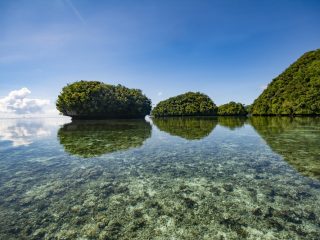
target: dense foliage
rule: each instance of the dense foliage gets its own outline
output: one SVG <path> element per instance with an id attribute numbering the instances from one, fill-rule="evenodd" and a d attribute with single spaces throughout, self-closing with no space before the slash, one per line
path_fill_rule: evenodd
<path id="1" fill-rule="evenodd" d="M 246 105 L 244 106 L 247 113 L 250 114 L 251 114 L 252 109 L 252 105 Z"/>
<path id="2" fill-rule="evenodd" d="M 178 136 L 188 140 L 196 140 L 204 138 L 210 134 L 217 124 L 217 120 L 212 118 L 206 117 L 172 117 L 170 118 L 153 118 L 153 122 L 160 130 L 168 133 L 174 136 Z"/>
<path id="3" fill-rule="evenodd" d="M 152 111 L 152 116 L 158 117 L 173 116 L 206 116 L 215 115 L 217 111 L 217 108 L 213 101 L 206 95 L 198 92 L 188 92 L 183 94 L 176 96 L 160 102 L 157 105 Z"/>
<path id="4" fill-rule="evenodd" d="M 96 81 L 79 81 L 68 85 L 62 89 L 62 91 L 58 97 L 56 104 L 57 109 L 64 115 L 74 118 L 84 119 L 97 118 L 142 118 L 151 112 L 151 100 L 142 94 L 141 90 L 135 89 L 130 89 L 120 85 L 115 86 Z"/>
<path id="5" fill-rule="evenodd" d="M 87 120 L 74 121 L 61 127 L 58 132 L 58 137 L 65 150 L 71 154 L 80 156 L 86 158 L 98 156 L 104 154 L 135 147 L 141 146 L 145 140 L 151 136 L 151 125 L 144 120 L 136 119 L 134 120 L 111 120 L 85 121 Z"/>
<path id="6" fill-rule="evenodd" d="M 312 117 L 263 117 L 258 116 L 249 118 L 251 124 L 259 135 L 263 138 L 273 151 L 283 156 L 286 161 L 299 172 L 309 177 L 315 178 L 320 180 L 320 172 L 319 149 L 320 135 L 318 131 L 313 131 L 310 129 L 315 129 L 318 127 L 319 119 Z M 310 130 L 306 132 L 306 128 Z"/>
<path id="7" fill-rule="evenodd" d="M 233 102 L 229 102 L 229 103 L 222 105 L 218 107 L 218 115 L 223 116 L 237 116 L 241 115 L 243 116 L 248 114 L 248 113 L 244 105 L 240 103 Z"/>
<path id="8" fill-rule="evenodd" d="M 306 53 L 270 83 L 260 96 L 253 102 L 251 113 L 254 115 L 299 115 L 320 114 L 320 49 Z"/>

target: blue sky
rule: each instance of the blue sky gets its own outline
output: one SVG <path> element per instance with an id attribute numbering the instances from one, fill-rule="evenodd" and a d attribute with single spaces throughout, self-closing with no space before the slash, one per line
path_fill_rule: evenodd
<path id="1" fill-rule="evenodd" d="M 151 1 L 47 0 L 1 0 L 0 6 L 0 102 L 12 91 L 27 87 L 29 99 L 50 100 L 52 107 L 62 87 L 68 83 L 79 80 L 98 80 L 113 84 L 122 84 L 128 87 L 140 88 L 155 103 L 172 96 L 188 91 L 200 91 L 209 95 L 217 105 L 234 100 L 250 105 L 267 84 L 300 56 L 304 52 L 320 48 L 320 1 L 296 0 L 271 0 L 251 1 L 241 0 L 177 1 L 171 0 Z"/>

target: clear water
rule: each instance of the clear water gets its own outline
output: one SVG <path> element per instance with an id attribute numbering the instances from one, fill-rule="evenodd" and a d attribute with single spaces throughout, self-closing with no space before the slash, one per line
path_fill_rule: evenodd
<path id="1" fill-rule="evenodd" d="M 91 121 L 81 121 L 70 123 L 68 119 L 0 119 L 0 239 L 277 239 L 320 239 L 320 118 L 238 118 L 222 117 L 218 118 L 182 118 L 151 120 Z"/>

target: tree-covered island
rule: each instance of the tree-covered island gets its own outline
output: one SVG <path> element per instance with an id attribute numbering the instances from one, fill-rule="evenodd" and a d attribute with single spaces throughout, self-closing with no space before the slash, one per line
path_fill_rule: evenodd
<path id="1" fill-rule="evenodd" d="M 216 115 L 217 111 L 217 107 L 214 102 L 210 98 L 210 97 L 202 93 L 198 92 L 189 92 L 173 97 L 163 101 L 159 102 L 156 106 L 152 111 L 152 116 L 156 117 L 179 116 L 207 116 Z"/>
<path id="2" fill-rule="evenodd" d="M 251 109 L 251 115 L 258 115 L 319 115 L 320 113 L 320 49 L 308 52 L 303 55 L 295 62 L 290 66 L 286 70 L 273 80 L 263 92 L 254 102 Z"/>
<path id="3" fill-rule="evenodd" d="M 213 101 L 210 97 L 202 93 L 198 92 L 188 92 L 165 100 L 158 103 L 151 113 L 153 117 L 163 117 L 186 116 L 218 116 L 216 115 L 225 116 L 244 116 L 248 114 L 247 110 L 243 104 L 234 102 L 230 102 L 217 107 Z"/>
<path id="4" fill-rule="evenodd" d="M 232 101 L 230 102 L 222 105 L 218 107 L 218 115 L 221 116 L 246 116 L 248 113 L 244 105 L 240 103 L 237 103 Z"/>
<path id="5" fill-rule="evenodd" d="M 158 103 L 151 112 L 152 117 L 196 116 L 244 116 L 248 114 L 255 115 L 320 115 L 320 48 L 318 50 L 307 52 L 282 73 L 272 81 L 251 106 L 244 106 L 242 103 L 230 102 L 217 107 L 213 100 L 205 94 L 198 92 L 189 92 L 169 98 Z M 111 85 L 96 81 L 78 81 L 64 87 L 57 100 L 56 105 L 61 114 L 72 117 L 74 119 L 94 119 L 117 118 L 143 118 L 150 113 L 151 109 L 151 100 L 144 95 L 140 89 L 130 89 L 120 85 Z"/>
<path id="6" fill-rule="evenodd" d="M 140 89 L 130 89 L 120 85 L 111 85 L 96 81 L 78 81 L 64 87 L 57 100 L 56 105 L 61 114 L 72 117 L 74 119 L 96 119 L 119 118 L 143 118 L 151 112 L 151 100 L 144 95 Z"/>

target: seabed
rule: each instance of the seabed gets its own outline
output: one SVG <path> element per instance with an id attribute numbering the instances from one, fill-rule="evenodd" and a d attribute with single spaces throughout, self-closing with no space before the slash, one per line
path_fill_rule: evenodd
<path id="1" fill-rule="evenodd" d="M 83 122 L 66 123 L 56 120 L 1 120 L 0 147 L 0 239 L 191 239 L 320 239 L 320 148 L 320 118 L 262 118 L 209 118 L 169 119 L 141 121 L 134 120 Z"/>

